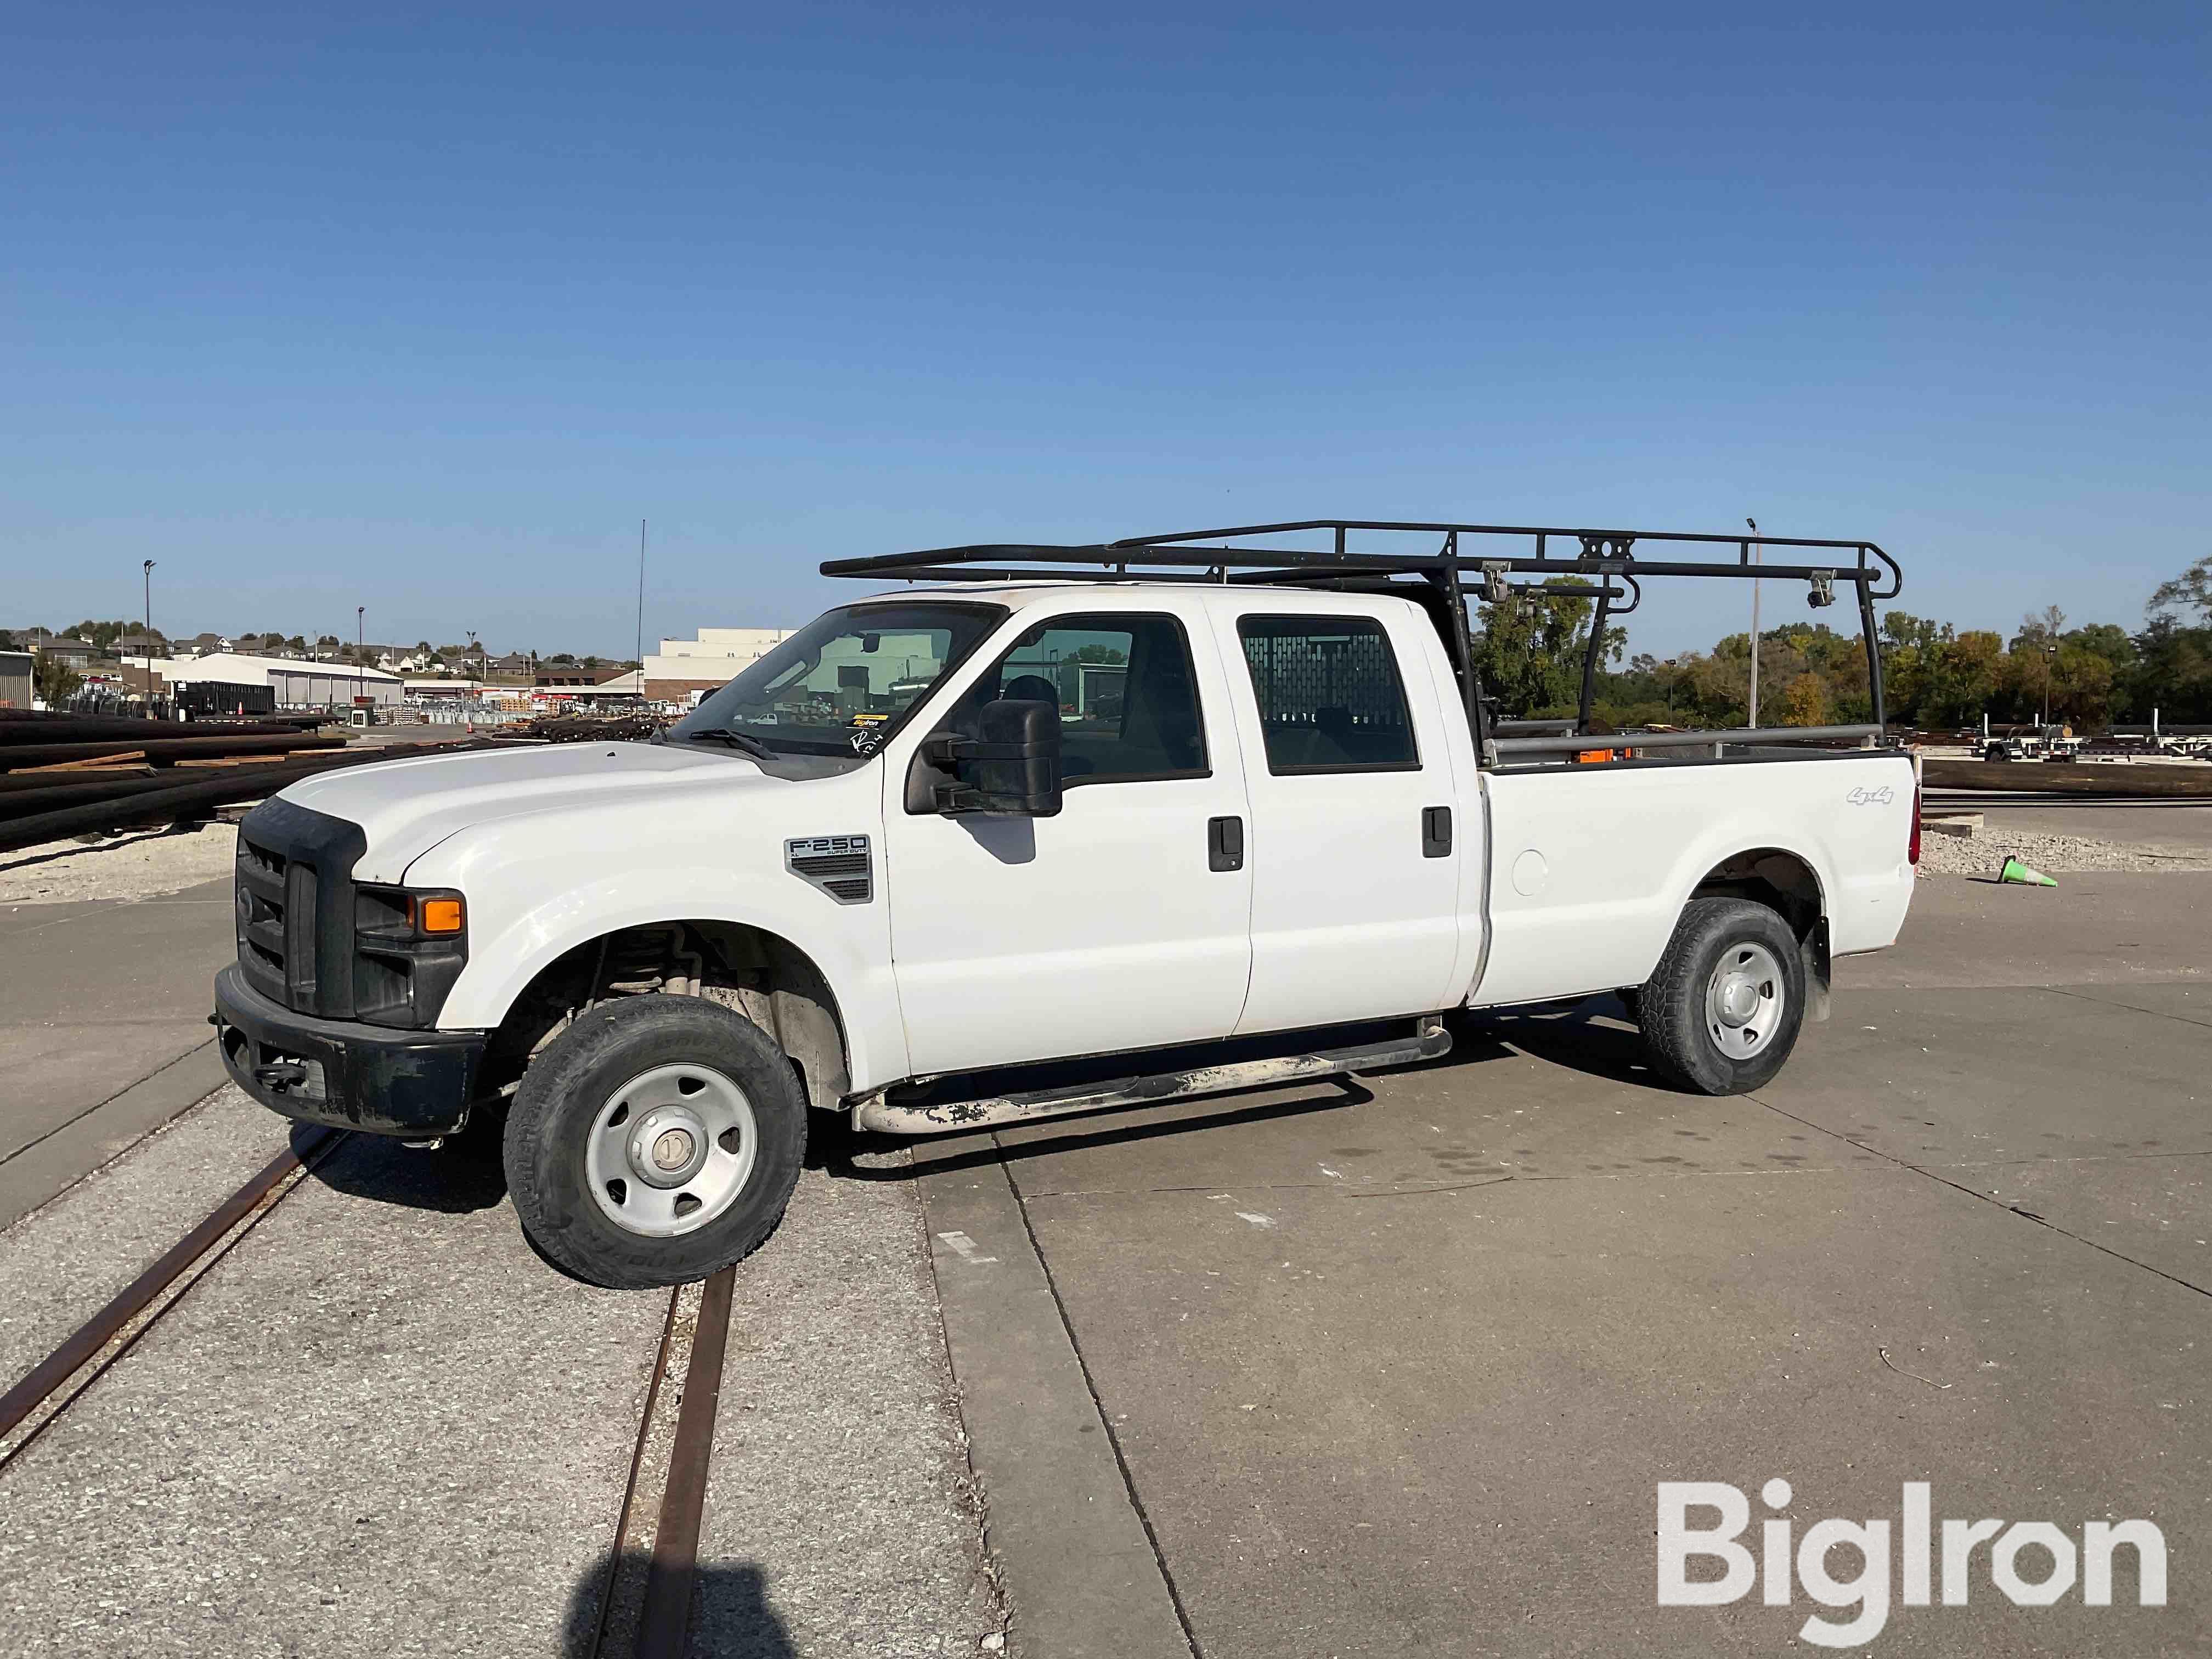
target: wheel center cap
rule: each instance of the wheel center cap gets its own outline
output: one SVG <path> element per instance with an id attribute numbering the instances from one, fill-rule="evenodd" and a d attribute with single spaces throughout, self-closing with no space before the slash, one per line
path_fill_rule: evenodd
<path id="1" fill-rule="evenodd" d="M 1758 985 L 1748 978 L 1731 977 L 1723 986 L 1719 998 L 1720 1012 L 1724 1021 L 1733 1026 L 1741 1026 L 1748 1022 L 1757 1010 L 1760 1000 Z"/>
<path id="2" fill-rule="evenodd" d="M 706 1163 L 710 1139 L 705 1123 L 686 1105 L 665 1105 L 648 1110 L 631 1130 L 625 1146 L 627 1162 L 635 1178 L 663 1189 L 684 1186 L 698 1174 Z"/>

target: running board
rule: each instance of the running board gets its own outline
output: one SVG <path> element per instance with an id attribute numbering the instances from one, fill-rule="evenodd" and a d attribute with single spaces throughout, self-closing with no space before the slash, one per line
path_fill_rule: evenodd
<path id="1" fill-rule="evenodd" d="M 938 1134 L 1295 1082 L 1411 1064 L 1448 1054 L 1453 1043 L 1439 1017 L 1425 1017 L 1413 1034 L 1375 1044 L 1312 1052 L 1057 1088 L 926 1104 L 896 1105 L 879 1093 L 854 1108 L 854 1122 L 861 1129 L 906 1135 Z"/>

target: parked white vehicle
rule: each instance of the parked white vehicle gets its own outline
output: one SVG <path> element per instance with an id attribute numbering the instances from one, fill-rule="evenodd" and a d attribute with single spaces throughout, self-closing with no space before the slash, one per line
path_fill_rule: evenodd
<path id="1" fill-rule="evenodd" d="M 1803 733 L 1517 736 L 1468 693 L 1462 619 L 1402 580 L 1346 578 L 1341 555 L 1307 580 L 954 581 L 841 605 L 775 647 L 653 743 L 582 743 L 397 761 L 296 783 L 244 821 L 237 868 L 239 959 L 217 979 L 216 1018 L 232 1076 L 287 1116 L 427 1141 L 501 1111 L 507 1179 L 522 1222 L 545 1255 L 581 1277 L 615 1286 L 685 1282 L 744 1256 L 774 1230 L 797 1177 L 811 1108 L 873 1131 L 931 1133 L 1409 1062 L 1445 1052 L 1449 1012 L 1622 990 L 1666 1076 L 1707 1093 L 1753 1090 L 1781 1068 L 1806 1018 L 1822 1018 L 1831 959 L 1891 944 L 1912 895 L 1917 821 L 1911 760 L 1895 749 L 1786 746 Z M 1872 741 L 1871 727 L 1829 728 L 1830 741 Z"/>

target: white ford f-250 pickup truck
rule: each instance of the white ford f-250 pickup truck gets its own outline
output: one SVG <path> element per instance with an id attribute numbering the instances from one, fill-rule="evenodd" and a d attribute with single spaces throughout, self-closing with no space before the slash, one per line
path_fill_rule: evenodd
<path id="1" fill-rule="evenodd" d="M 1869 656 L 1872 723 L 1808 730 L 1600 735 L 1578 720 L 1502 720 L 1477 684 L 1468 606 L 1594 602 L 1598 641 L 1652 575 L 1751 576 L 1750 549 L 1726 538 L 1322 521 L 1081 547 L 973 547 L 823 566 L 914 585 L 838 607 L 787 639 L 653 742 L 588 742 L 399 760 L 298 782 L 243 821 L 236 862 L 237 960 L 217 978 L 215 1022 L 234 1080 L 288 1117 L 428 1142 L 503 1116 L 503 1161 L 521 1222 L 545 1255 L 587 1280 L 629 1287 L 693 1280 L 754 1250 L 778 1224 L 799 1170 L 811 1109 L 875 1131 L 927 1133 L 1390 1066 L 1443 1054 L 1453 1012 L 1620 992 L 1661 1073 L 1689 1090 L 1743 1092 L 1771 1078 L 1825 1001 L 1830 959 L 1890 945 L 1912 895 L 1917 818 L 1911 757 L 1881 741 L 1880 659 Z M 1755 567 L 1767 580 L 1802 580 L 1816 605 L 1853 586 L 1866 640 L 1898 567 L 1870 543 L 1769 543 L 1832 562 Z M 1654 563 L 1637 542 L 1729 542 L 1733 562 Z M 1439 551 L 1358 552 L 1346 542 L 1441 534 Z M 1534 554 L 1462 556 L 1476 536 L 1535 538 Z"/>

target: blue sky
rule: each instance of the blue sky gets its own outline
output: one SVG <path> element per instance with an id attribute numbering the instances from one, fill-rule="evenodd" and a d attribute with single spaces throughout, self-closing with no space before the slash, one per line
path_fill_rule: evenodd
<path id="1" fill-rule="evenodd" d="M 289 10 L 19 4 L 0 23 L 0 625 L 137 612 L 140 559 L 153 556 L 160 626 L 345 633 L 362 603 L 373 639 L 459 638 L 628 654 L 638 519 L 652 520 L 647 633 L 800 622 L 842 588 L 812 574 L 822 558 L 972 539 L 1088 539 L 1206 524 L 1337 514 L 1596 524 L 1873 538 L 1907 562 L 1906 610 L 2008 629 L 2031 607 L 2138 626 L 2147 593 L 2207 546 L 2207 10 L 2195 7 L 1552 8 L 1373 7 L 371 9 L 337 21 Z M 1741 622 L 1741 594 L 1703 584 L 1648 603 L 1637 649 L 1702 645 Z"/>

